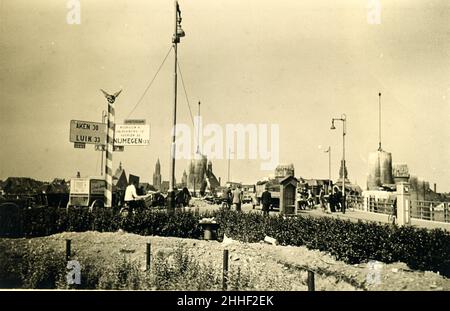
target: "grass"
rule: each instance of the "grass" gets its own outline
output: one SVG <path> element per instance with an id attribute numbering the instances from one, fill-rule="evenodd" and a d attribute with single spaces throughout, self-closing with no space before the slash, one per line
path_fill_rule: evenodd
<path id="1" fill-rule="evenodd" d="M 78 258 L 81 266 L 81 285 L 68 286 L 66 279 L 68 271 L 66 267 L 65 253 L 56 251 L 40 246 L 34 249 L 30 247 L 16 248 L 5 247 L 5 244 L 0 244 L 0 288 L 54 289 L 67 289 L 71 288 L 84 289 L 131 290 L 222 290 L 222 267 L 209 263 L 201 263 L 192 256 L 181 242 L 173 249 L 169 251 L 158 251 L 153 257 L 151 271 L 144 271 L 138 263 L 130 261 L 124 255 L 120 261 L 111 266 L 106 266 L 102 261 L 91 258 Z M 243 271 L 238 268 L 229 272 L 229 289 L 236 290 L 246 290 L 255 288 L 249 271 Z"/>

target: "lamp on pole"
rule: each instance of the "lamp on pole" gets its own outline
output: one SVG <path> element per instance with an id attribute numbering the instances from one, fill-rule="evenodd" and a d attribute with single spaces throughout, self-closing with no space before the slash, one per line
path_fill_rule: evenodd
<path id="1" fill-rule="evenodd" d="M 180 38 L 186 36 L 181 26 L 181 20 L 182 22 L 180 7 L 179 9 L 178 1 L 175 1 L 175 16 L 174 33 L 172 38 L 172 42 L 174 51 L 174 97 L 173 118 L 172 141 L 171 147 L 170 172 L 169 186 L 168 201 L 168 210 L 171 211 L 175 208 L 175 199 L 174 195 L 175 185 L 175 162 L 176 154 L 175 156 L 176 147 L 175 149 L 176 131 L 176 123 L 177 101 L 177 45 L 180 41 Z"/>
<path id="2" fill-rule="evenodd" d="M 337 121 L 342 121 L 343 123 L 343 147 L 342 168 L 342 212 L 345 213 L 345 207 L 346 203 L 345 196 L 345 179 L 346 175 L 345 170 L 346 167 L 345 162 L 345 146 L 346 126 L 346 115 L 342 113 L 341 118 L 332 118 L 332 122 L 331 129 L 332 130 L 336 129 L 334 122 Z"/>

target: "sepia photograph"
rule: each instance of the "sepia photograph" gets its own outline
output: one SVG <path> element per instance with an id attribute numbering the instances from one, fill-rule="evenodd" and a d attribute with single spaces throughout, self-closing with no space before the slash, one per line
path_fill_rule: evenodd
<path id="1" fill-rule="evenodd" d="M 277 293 L 320 292 L 351 292 L 450 291 L 450 2 L 445 0 L 278 0 L 95 0 L 0 0 L 0 292 L 38 291 L 65 292 L 142 291 L 150 293 L 174 293 L 164 301 L 168 306 L 197 308 L 262 306 L 278 307 Z"/>

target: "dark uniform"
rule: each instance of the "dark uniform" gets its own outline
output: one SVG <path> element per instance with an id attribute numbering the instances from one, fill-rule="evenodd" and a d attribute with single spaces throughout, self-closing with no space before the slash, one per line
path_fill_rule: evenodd
<path id="1" fill-rule="evenodd" d="M 261 200 L 263 213 L 264 215 L 268 215 L 269 214 L 269 210 L 271 202 L 271 193 L 267 190 L 266 190 L 262 193 L 261 198 Z"/>

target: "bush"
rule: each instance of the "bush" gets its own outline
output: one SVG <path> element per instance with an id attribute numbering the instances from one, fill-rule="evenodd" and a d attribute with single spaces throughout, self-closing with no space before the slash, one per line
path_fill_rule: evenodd
<path id="1" fill-rule="evenodd" d="M 35 249 L 28 248 L 27 246 L 23 246 L 19 249 L 2 245 L 0 252 L 0 288 L 22 288 L 45 289 L 50 289 L 59 287 L 65 280 L 66 270 L 65 255 L 61 252 L 47 249 L 42 246 Z"/>

